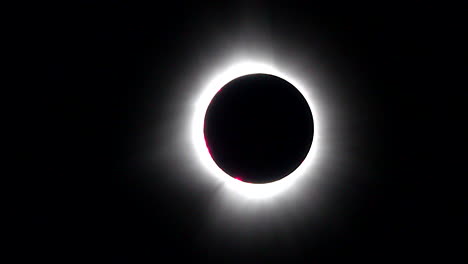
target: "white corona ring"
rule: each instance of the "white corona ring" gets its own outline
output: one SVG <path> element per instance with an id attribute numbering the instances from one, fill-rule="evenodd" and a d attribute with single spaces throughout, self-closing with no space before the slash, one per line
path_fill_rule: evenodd
<path id="1" fill-rule="evenodd" d="M 225 187 L 231 191 L 250 199 L 261 199 L 279 195 L 287 190 L 294 189 L 304 177 L 315 177 L 311 169 L 320 142 L 320 118 L 309 95 L 310 88 L 305 88 L 300 81 L 287 74 L 271 65 L 257 62 L 244 62 L 233 65 L 213 76 L 209 82 L 203 88 L 200 96 L 195 103 L 191 128 L 191 139 L 195 152 L 203 168 L 206 169 L 206 174 L 223 183 Z M 287 81 L 297 88 L 306 100 L 311 110 L 314 120 L 314 135 L 311 148 L 308 153 L 305 159 L 298 168 L 288 175 L 279 180 L 273 182 L 260 184 L 250 183 L 239 181 L 224 172 L 213 160 L 207 148 L 203 130 L 205 114 L 212 99 L 222 87 L 234 79 L 248 74 L 270 74 L 281 78 Z"/>

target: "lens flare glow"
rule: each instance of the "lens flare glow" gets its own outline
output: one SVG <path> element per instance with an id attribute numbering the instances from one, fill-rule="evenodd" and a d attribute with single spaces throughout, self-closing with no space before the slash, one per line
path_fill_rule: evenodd
<path id="1" fill-rule="evenodd" d="M 221 72 L 214 75 L 210 82 L 204 86 L 201 94 L 194 106 L 192 125 L 190 136 L 194 149 L 199 161 L 206 171 L 206 174 L 221 182 L 230 191 L 241 195 L 249 199 L 259 199 L 273 197 L 285 192 L 295 185 L 298 185 L 300 181 L 306 175 L 309 177 L 315 177 L 314 173 L 310 173 L 313 164 L 316 163 L 318 149 L 321 144 L 321 122 L 320 113 L 315 109 L 313 101 L 309 94 L 310 88 L 306 88 L 292 75 L 279 70 L 270 64 L 255 62 L 242 62 L 233 65 Z M 302 94 L 306 100 L 311 110 L 314 120 L 314 136 L 311 148 L 305 159 L 299 167 L 286 177 L 274 182 L 262 184 L 247 183 L 232 177 L 219 168 L 212 158 L 206 144 L 203 131 L 205 114 L 212 99 L 221 88 L 233 79 L 249 74 L 268 74 L 277 76 L 287 81 L 297 88 Z"/>

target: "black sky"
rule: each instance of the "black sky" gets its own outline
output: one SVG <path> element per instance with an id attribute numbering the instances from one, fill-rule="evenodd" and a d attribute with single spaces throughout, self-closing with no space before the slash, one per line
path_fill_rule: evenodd
<path id="1" fill-rule="evenodd" d="M 36 160 L 26 167 L 38 174 L 29 173 L 22 191 L 26 214 L 24 254 L 45 258 L 70 260 L 75 258 L 98 259 L 106 263 L 133 263 L 162 261 L 166 256 L 173 262 L 187 258 L 191 261 L 266 260 L 302 261 L 313 263 L 342 258 L 349 260 L 418 259 L 423 256 L 439 255 L 440 236 L 447 232 L 437 224 L 445 207 L 436 195 L 434 187 L 449 173 L 436 165 L 440 154 L 436 149 L 444 144 L 437 139 L 443 126 L 434 123 L 442 118 L 438 102 L 446 101 L 446 91 L 452 89 L 441 75 L 447 71 L 442 62 L 452 50 L 452 35 L 457 33 L 458 18 L 451 9 L 427 5 L 376 6 L 358 5 L 323 7 L 313 4 L 293 4 L 247 3 L 206 5 L 202 4 L 145 5 L 90 2 L 67 6 L 50 6 L 34 27 L 37 31 L 29 43 L 37 56 L 34 65 L 45 72 L 29 100 L 39 99 L 47 110 L 46 114 L 31 109 L 32 123 L 28 155 Z M 254 21 L 270 31 L 271 46 L 278 52 L 298 49 L 303 54 L 313 54 L 300 60 L 318 59 L 326 80 L 336 75 L 336 84 L 345 81 L 352 90 L 333 90 L 339 101 L 345 103 L 340 110 L 351 109 L 360 116 L 349 121 L 346 128 L 360 131 L 349 136 L 353 152 L 363 167 L 351 170 L 334 197 L 341 205 L 336 207 L 329 226 L 317 231 L 307 218 L 291 231 L 292 245 L 267 235 L 246 247 L 233 247 L 243 241 L 224 241 L 214 244 L 200 242 L 199 231 L 205 220 L 206 195 L 186 194 L 165 179 L 149 187 L 143 179 L 147 177 L 176 177 L 166 165 L 148 171 L 138 167 L 141 150 L 145 144 L 147 129 L 165 125 L 172 118 L 166 107 L 175 93 L 173 83 L 197 67 L 199 50 L 212 48 L 248 27 L 249 21 Z M 221 54 L 230 50 L 228 46 L 215 48 Z M 179 94 L 183 99 L 191 95 Z"/>

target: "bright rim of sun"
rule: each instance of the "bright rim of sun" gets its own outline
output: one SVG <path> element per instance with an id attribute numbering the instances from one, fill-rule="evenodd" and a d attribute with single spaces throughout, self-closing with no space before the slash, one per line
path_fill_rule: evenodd
<path id="1" fill-rule="evenodd" d="M 298 183 L 309 170 L 316 155 L 320 130 L 319 119 L 306 89 L 295 79 L 274 67 L 268 64 L 253 62 L 244 62 L 233 65 L 220 73 L 215 75 L 211 80 L 204 88 L 201 95 L 196 102 L 192 122 L 192 142 L 196 153 L 202 166 L 206 169 L 207 174 L 224 183 L 226 188 L 247 198 L 259 199 L 272 197 L 282 193 Z M 306 100 L 311 110 L 314 120 L 314 136 L 311 148 L 305 159 L 298 168 L 284 178 L 270 183 L 258 184 L 243 182 L 232 177 L 219 168 L 212 158 L 206 145 L 203 131 L 205 114 L 212 99 L 223 86 L 234 79 L 249 74 L 268 74 L 277 76 L 289 82 L 299 90 Z"/>

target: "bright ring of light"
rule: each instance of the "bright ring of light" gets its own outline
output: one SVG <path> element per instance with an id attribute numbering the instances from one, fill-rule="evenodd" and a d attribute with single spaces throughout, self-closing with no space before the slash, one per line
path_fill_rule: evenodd
<path id="1" fill-rule="evenodd" d="M 289 75 L 288 76 L 274 67 L 266 64 L 251 62 L 245 62 L 234 65 L 216 76 L 207 84 L 195 105 L 192 123 L 192 133 L 191 138 L 195 151 L 207 173 L 223 183 L 227 188 L 248 198 L 267 198 L 282 193 L 294 185 L 309 171 L 317 151 L 318 141 L 320 138 L 320 130 L 319 119 L 307 92 L 300 83 Z M 223 86 L 234 79 L 249 74 L 268 74 L 277 76 L 289 82 L 299 90 L 306 100 L 310 108 L 314 118 L 314 136 L 311 148 L 305 159 L 297 169 L 287 176 L 277 181 L 269 183 L 261 184 L 247 183 L 234 179 L 219 168 L 212 158 L 206 145 L 203 131 L 205 114 L 212 99 Z"/>

